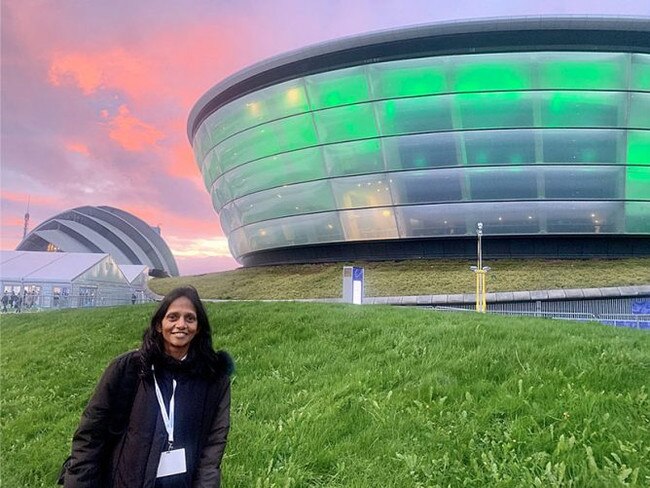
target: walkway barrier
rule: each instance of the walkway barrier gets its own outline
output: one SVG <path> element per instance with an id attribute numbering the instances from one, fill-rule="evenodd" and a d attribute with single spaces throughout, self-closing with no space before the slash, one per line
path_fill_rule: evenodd
<path id="1" fill-rule="evenodd" d="M 487 313 L 498 315 L 538 317 L 562 320 L 585 321 L 595 321 L 607 325 L 619 327 L 627 327 L 650 330 L 650 314 L 599 314 L 579 312 L 559 312 L 537 311 L 505 310 L 487 310 Z M 443 311 L 464 312 L 475 312 L 470 308 L 441 306 L 425 307 L 426 308 Z"/>

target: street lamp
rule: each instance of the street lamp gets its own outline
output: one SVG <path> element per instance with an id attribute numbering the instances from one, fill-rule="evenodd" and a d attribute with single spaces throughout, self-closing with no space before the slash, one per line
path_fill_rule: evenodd
<path id="1" fill-rule="evenodd" d="M 487 273 L 491 268 L 488 266 L 483 266 L 482 253 L 483 222 L 479 222 L 476 229 L 478 241 L 477 244 L 477 266 L 471 266 L 470 268 L 476 275 L 476 311 L 484 313 L 486 312 L 486 277 Z"/>

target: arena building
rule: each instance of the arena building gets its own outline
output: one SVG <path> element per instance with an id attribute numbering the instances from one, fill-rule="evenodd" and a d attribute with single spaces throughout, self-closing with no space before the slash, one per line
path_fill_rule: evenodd
<path id="1" fill-rule="evenodd" d="M 86 253 L 108 253 L 118 265 L 146 265 L 149 269 L 149 274 L 156 276 L 178 276 L 178 266 L 169 248 L 161 236 L 159 228 L 153 228 L 137 217 L 125 211 L 110 206 L 84 206 L 71 209 L 54 216 L 39 225 L 26 235 L 16 248 L 17 251 L 52 251 Z"/>
<path id="2" fill-rule="evenodd" d="M 650 255 L 650 18 L 541 17 L 433 24 L 352 37 L 317 45 L 266 60 L 237 73 L 213 87 L 196 103 L 188 119 L 188 133 L 197 161 L 235 258 L 245 265 L 347 260 L 475 256 L 477 222 L 483 222 L 485 257 L 605 257 Z"/>

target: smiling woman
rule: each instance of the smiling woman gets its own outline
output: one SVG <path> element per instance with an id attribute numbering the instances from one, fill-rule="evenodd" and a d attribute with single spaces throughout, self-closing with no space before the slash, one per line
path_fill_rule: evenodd
<path id="1" fill-rule="evenodd" d="M 207 315 L 197 292 L 193 287 L 180 287 L 167 294 L 154 314 L 144 336 L 141 348 L 118 357 L 107 368 L 85 410 L 72 442 L 72 454 L 66 463 L 60 482 L 67 487 L 132 487 L 149 486 L 158 487 L 220 486 L 220 464 L 225 448 L 230 422 L 230 379 L 234 363 L 225 351 L 215 352 L 212 346 L 211 331 Z"/>

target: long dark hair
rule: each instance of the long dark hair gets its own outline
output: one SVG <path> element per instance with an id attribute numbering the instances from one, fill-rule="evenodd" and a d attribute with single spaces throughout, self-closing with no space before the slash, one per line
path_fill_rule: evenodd
<path id="1" fill-rule="evenodd" d="M 214 351 L 212 342 L 211 329 L 207 314 L 196 289 L 190 285 L 172 289 L 162 300 L 159 306 L 152 316 L 149 327 L 145 330 L 140 350 L 141 356 L 141 374 L 146 377 L 151 376 L 151 365 L 166 357 L 164 350 L 164 340 L 162 334 L 158 329 L 162 322 L 171 304 L 179 298 L 184 297 L 190 300 L 196 312 L 197 320 L 197 333 L 191 342 L 188 357 L 191 361 L 193 371 L 203 376 L 213 377 L 221 373 L 231 374 L 232 370 L 232 361 L 227 353 Z"/>

